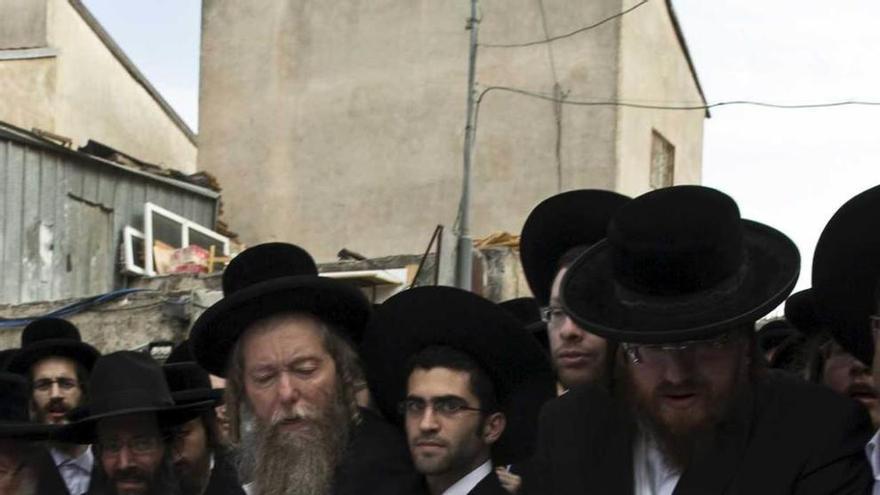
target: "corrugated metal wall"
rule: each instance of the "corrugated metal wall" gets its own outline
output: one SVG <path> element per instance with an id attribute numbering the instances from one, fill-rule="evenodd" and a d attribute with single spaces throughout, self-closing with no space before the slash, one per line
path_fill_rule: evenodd
<path id="1" fill-rule="evenodd" d="M 210 228 L 214 228 L 217 199 L 138 172 L 125 170 L 76 153 L 55 151 L 50 145 L 45 147 L 0 136 L 0 271 L 0 303 L 17 303 L 79 297 L 107 292 L 120 284 L 118 260 L 123 226 L 130 225 L 142 230 L 144 202 L 152 202 Z"/>

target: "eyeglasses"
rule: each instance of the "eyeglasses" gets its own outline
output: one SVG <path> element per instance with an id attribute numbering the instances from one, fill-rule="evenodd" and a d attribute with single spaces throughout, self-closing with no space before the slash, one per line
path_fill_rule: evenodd
<path id="1" fill-rule="evenodd" d="M 727 333 L 712 339 L 689 341 L 672 344 L 642 344 L 622 343 L 621 346 L 632 363 L 637 365 L 648 366 L 654 366 L 666 363 L 671 355 L 677 353 L 692 353 L 697 359 L 711 361 L 722 356 L 734 340 L 731 338 L 731 334 Z"/>
<path id="2" fill-rule="evenodd" d="M 80 385 L 77 380 L 71 378 L 61 377 L 62 378 L 51 379 L 49 378 L 39 379 L 33 382 L 33 387 L 36 392 L 46 393 L 50 392 L 54 384 L 57 384 L 59 388 L 62 392 L 69 392 Z"/>
<path id="3" fill-rule="evenodd" d="M 465 411 L 470 411 L 483 412 L 483 409 L 473 407 L 469 406 L 465 400 L 457 397 L 440 397 L 431 399 L 429 401 L 419 398 L 407 398 L 399 404 L 399 412 L 403 415 L 410 417 L 421 417 L 429 406 L 434 413 L 447 418 L 453 417 Z"/>
<path id="4" fill-rule="evenodd" d="M 561 306 L 548 306 L 540 309 L 541 320 L 546 323 L 549 329 L 555 330 L 561 327 L 566 319 L 569 317 L 567 312 Z"/>
<path id="5" fill-rule="evenodd" d="M 133 453 L 137 455 L 143 455 L 155 452 L 159 449 L 162 443 L 162 439 L 158 437 L 153 437 L 146 436 L 142 437 L 136 437 L 129 440 L 122 440 L 117 438 L 105 439 L 99 439 L 98 443 L 103 454 L 118 455 L 125 446 Z"/>

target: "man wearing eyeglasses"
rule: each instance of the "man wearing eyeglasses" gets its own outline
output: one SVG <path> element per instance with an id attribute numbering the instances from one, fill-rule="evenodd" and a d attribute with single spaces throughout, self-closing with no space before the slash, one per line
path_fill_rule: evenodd
<path id="1" fill-rule="evenodd" d="M 214 406 L 214 401 L 208 400 L 184 404 L 175 404 L 161 367 L 146 354 L 129 351 L 120 351 L 98 358 L 90 379 L 91 396 L 89 405 L 74 412 L 78 419 L 64 427 L 59 437 L 75 441 L 94 443 L 97 463 L 107 482 L 100 493 L 112 495 L 175 495 L 180 493 L 179 485 L 173 469 L 173 432 L 175 427 L 188 421 Z"/>
<path id="2" fill-rule="evenodd" d="M 542 413 L 534 474 L 524 480 L 526 493 L 564 495 L 588 492 L 643 495 L 764 493 L 809 494 L 869 494 L 872 477 L 862 449 L 872 430 L 866 412 L 857 404 L 825 388 L 764 369 L 756 343 L 754 323 L 782 302 L 796 283 L 800 260 L 796 246 L 783 234 L 765 225 L 741 219 L 735 201 L 719 191 L 699 186 L 678 186 L 649 192 L 622 207 L 611 219 L 606 237 L 572 265 L 561 284 L 563 308 L 574 320 L 605 338 L 620 342 L 610 388 L 579 388 L 547 404 Z"/>
<path id="3" fill-rule="evenodd" d="M 560 393 L 577 386 L 593 383 L 605 383 L 607 376 L 608 357 L 614 353 L 614 348 L 587 327 L 583 327 L 568 316 L 562 305 L 560 290 L 561 280 L 575 259 L 604 237 L 608 221 L 615 211 L 631 199 L 608 190 L 570 190 L 553 196 L 539 203 L 529 215 L 523 227 L 520 242 L 520 254 L 522 266 L 531 291 L 541 306 L 541 318 L 545 322 L 552 364 L 556 371 Z"/>
<path id="4" fill-rule="evenodd" d="M 34 421 L 49 425 L 62 425 L 68 423 L 67 413 L 85 404 L 88 398 L 86 383 L 91 369 L 99 354 L 97 350 L 82 341 L 79 330 L 70 322 L 56 318 L 44 318 L 33 321 L 23 331 L 21 337 L 21 348 L 10 361 L 8 369 L 27 377 L 31 385 L 30 411 Z M 101 480 L 92 481 L 95 469 L 93 453 L 89 446 L 69 443 L 52 442 L 48 454 L 41 462 L 41 476 L 53 480 L 59 494 L 81 495 L 89 492 L 92 485 L 97 487 Z"/>
<path id="5" fill-rule="evenodd" d="M 880 186 L 875 186 L 851 198 L 838 209 L 823 229 L 816 247 L 813 261 L 811 301 L 824 326 L 828 329 L 837 345 L 853 356 L 860 371 L 867 366 L 872 367 L 873 384 L 876 388 L 880 382 L 880 300 L 880 237 L 876 226 L 876 213 L 880 203 Z M 874 495 L 880 494 L 880 434 L 875 434 L 866 445 L 865 452 L 871 465 L 875 484 L 873 490 Z"/>
<path id="6" fill-rule="evenodd" d="M 374 395 L 379 406 L 388 417 L 399 419 L 405 431 L 415 467 L 424 477 L 426 491 L 432 495 L 507 495 L 500 479 L 509 464 L 523 459 L 504 449 L 505 443 L 518 443 L 523 437 L 516 428 L 533 429 L 536 417 L 529 418 L 525 408 L 518 408 L 514 397 L 529 379 L 544 374 L 547 384 L 552 384 L 551 371 L 541 348 L 521 323 L 497 305 L 472 293 L 448 287 L 419 287 L 395 295 L 378 308 L 365 333 L 362 343 L 362 352 L 371 381 L 376 384 Z M 508 416 L 518 418 L 518 424 L 508 424 Z"/>

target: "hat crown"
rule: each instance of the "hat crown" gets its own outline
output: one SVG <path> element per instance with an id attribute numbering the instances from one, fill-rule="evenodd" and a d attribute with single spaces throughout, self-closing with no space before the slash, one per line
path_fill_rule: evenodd
<path id="1" fill-rule="evenodd" d="M 29 422 L 28 403 L 28 393 L 29 393 L 27 381 L 21 376 L 17 374 L 5 372 L 0 372 L 0 423 L 11 422 L 20 423 Z"/>
<path id="2" fill-rule="evenodd" d="M 717 190 L 699 186 L 676 186 L 646 193 L 623 206 L 611 220 L 608 231 L 608 240 L 612 249 L 612 259 L 615 281 L 625 289 L 652 296 L 675 296 L 689 294 L 709 289 L 734 276 L 741 265 L 744 251 L 742 225 L 739 210 L 733 199 Z"/>
<path id="3" fill-rule="evenodd" d="M 70 322 L 66 320 L 58 318 L 42 318 L 34 321 L 26 326 L 21 335 L 21 347 L 24 348 L 39 342 L 49 340 L 68 340 L 78 342 L 82 341 L 80 333 L 77 327 Z"/>
<path id="4" fill-rule="evenodd" d="M 169 389 L 173 393 L 198 389 L 212 389 L 209 374 L 194 362 L 177 362 L 175 363 L 167 364 L 162 367 Z"/>
<path id="5" fill-rule="evenodd" d="M 276 242 L 257 245 L 243 251 L 232 260 L 224 271 L 222 282 L 224 296 L 228 296 L 242 289 L 255 284 L 282 277 L 297 276 L 318 276 L 317 266 L 310 254 L 300 247 L 292 244 Z"/>
<path id="6" fill-rule="evenodd" d="M 145 354 L 132 351 L 119 351 L 101 357 L 96 362 L 91 375 L 89 411 L 90 415 L 96 415 L 141 408 L 162 408 L 174 405 L 164 374 L 159 364 Z"/>

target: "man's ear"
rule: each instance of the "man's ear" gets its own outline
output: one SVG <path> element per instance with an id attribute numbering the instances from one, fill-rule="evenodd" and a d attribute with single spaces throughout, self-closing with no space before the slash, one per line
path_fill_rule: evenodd
<path id="1" fill-rule="evenodd" d="M 503 433 L 506 427 L 506 416 L 501 412 L 495 412 L 486 417 L 483 426 L 482 438 L 486 444 L 491 445 L 497 441 Z"/>

